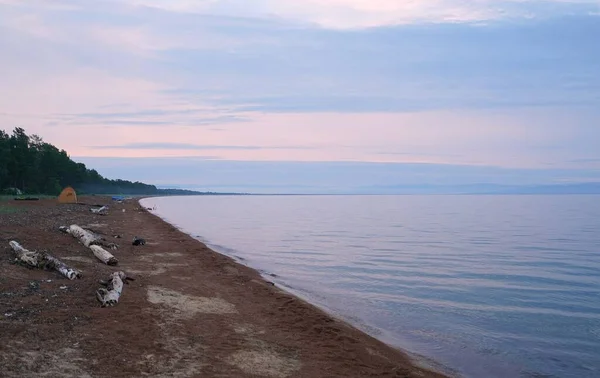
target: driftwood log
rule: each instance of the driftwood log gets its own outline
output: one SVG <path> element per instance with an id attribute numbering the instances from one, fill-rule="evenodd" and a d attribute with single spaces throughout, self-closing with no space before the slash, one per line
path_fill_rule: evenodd
<path id="1" fill-rule="evenodd" d="M 116 265 L 118 264 L 118 260 L 110 253 L 100 246 L 96 245 L 90 245 L 89 247 L 93 254 L 100 260 L 104 263 L 108 265 Z"/>
<path id="2" fill-rule="evenodd" d="M 78 239 L 84 246 L 88 247 L 99 260 L 108 265 L 117 265 L 118 261 L 111 253 L 102 248 L 103 246 L 116 249 L 116 244 L 107 242 L 101 237 L 89 231 L 84 229 L 77 225 L 72 225 L 68 227 L 62 226 L 60 230 Z"/>
<path id="3" fill-rule="evenodd" d="M 21 246 L 17 241 L 10 241 L 9 244 L 20 262 L 24 263 L 29 266 L 38 268 L 58 271 L 61 274 L 71 280 L 82 277 L 81 272 L 68 266 L 58 259 L 46 253 L 34 251 L 30 251 Z"/>
<path id="4" fill-rule="evenodd" d="M 123 289 L 123 285 L 129 280 L 133 280 L 133 278 L 127 277 L 125 273 L 121 271 L 119 271 L 111 274 L 111 275 L 107 281 L 101 281 L 100 283 L 107 287 L 99 288 L 96 293 L 96 296 L 102 307 L 113 306 L 117 304 L 120 298 Z"/>
<path id="5" fill-rule="evenodd" d="M 106 206 L 101 206 L 103 207 L 95 208 L 90 208 L 90 211 L 95 214 L 102 215 L 107 215 L 108 209 L 108 207 Z"/>
<path id="6" fill-rule="evenodd" d="M 118 247 L 116 244 L 108 242 L 102 237 L 89 230 L 83 228 L 77 225 L 72 225 L 67 227 L 62 225 L 59 229 L 63 232 L 71 235 L 76 238 L 80 240 L 81 243 L 88 247 L 91 245 L 97 245 L 112 249 L 117 249 Z"/>
<path id="7" fill-rule="evenodd" d="M 30 266 L 34 267 L 38 267 L 40 256 L 38 252 L 34 251 L 30 251 L 21 246 L 18 242 L 14 241 L 10 241 L 9 244 L 16 256 L 18 260 Z"/>

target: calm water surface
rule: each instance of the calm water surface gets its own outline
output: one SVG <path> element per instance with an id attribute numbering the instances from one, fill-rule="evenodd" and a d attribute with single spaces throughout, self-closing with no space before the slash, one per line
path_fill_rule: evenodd
<path id="1" fill-rule="evenodd" d="M 385 341 L 436 361 L 466 377 L 600 377 L 600 196 L 201 196 L 145 199 L 144 206 L 157 206 L 156 213 L 221 252 L 238 257 L 251 266 L 276 275 L 272 280 L 364 329 Z"/>

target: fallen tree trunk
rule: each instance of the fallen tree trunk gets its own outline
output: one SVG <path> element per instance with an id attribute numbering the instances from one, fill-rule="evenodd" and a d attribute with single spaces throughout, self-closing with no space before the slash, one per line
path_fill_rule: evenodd
<path id="1" fill-rule="evenodd" d="M 9 244 L 20 261 L 30 266 L 43 269 L 55 270 L 64 276 L 71 280 L 82 277 L 81 272 L 68 266 L 58 259 L 46 253 L 42 253 L 35 251 L 30 251 L 21 246 L 17 241 L 10 241 Z"/>
<path id="2" fill-rule="evenodd" d="M 88 247 L 90 248 L 90 249 L 96 257 L 104 263 L 108 265 L 116 265 L 118 264 L 118 260 L 110 253 L 98 245 L 92 245 Z"/>
<path id="3" fill-rule="evenodd" d="M 108 248 L 113 249 L 117 249 L 118 245 L 107 241 L 102 237 L 96 234 L 77 225 L 72 225 L 67 227 L 62 225 L 59 229 L 63 232 L 67 233 L 80 240 L 81 243 L 87 247 L 89 247 L 92 245 L 97 245 Z"/>
<path id="4" fill-rule="evenodd" d="M 44 258 L 46 267 L 56 270 L 64 276 L 71 280 L 82 277 L 82 273 L 79 271 L 69 267 L 64 263 L 56 258 L 48 254 L 44 254 Z"/>
<path id="5" fill-rule="evenodd" d="M 106 288 L 99 288 L 96 293 L 96 296 L 102 307 L 113 306 L 117 304 L 120 298 L 123 289 L 123 285 L 126 280 L 132 278 L 128 278 L 124 272 L 119 271 L 111 274 L 108 281 L 101 281 L 101 284 L 106 286 Z"/>
<path id="6" fill-rule="evenodd" d="M 40 259 L 40 254 L 35 251 L 30 251 L 21 246 L 18 242 L 14 241 L 10 241 L 9 244 L 12 249 L 17 257 L 17 259 L 26 264 L 33 267 L 39 267 Z"/>
<path id="7" fill-rule="evenodd" d="M 72 225 L 68 227 L 62 226 L 60 230 L 71 235 L 76 238 L 85 246 L 91 249 L 91 250 L 96 257 L 104 263 L 108 265 L 117 265 L 118 261 L 111 253 L 105 250 L 102 246 L 107 246 L 116 250 L 116 244 L 112 243 L 108 243 L 101 237 L 89 231 L 84 229 L 77 225 Z"/>
<path id="8" fill-rule="evenodd" d="M 79 240 L 84 246 L 88 247 L 98 242 L 100 238 L 96 235 L 76 225 L 72 225 L 68 227 L 61 227 L 60 230 L 71 235 Z"/>

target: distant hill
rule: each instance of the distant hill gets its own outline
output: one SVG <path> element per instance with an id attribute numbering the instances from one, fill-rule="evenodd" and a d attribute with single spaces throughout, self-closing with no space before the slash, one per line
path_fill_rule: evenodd
<path id="1" fill-rule="evenodd" d="M 153 195 L 187 195 L 210 194 L 215 193 L 200 192 L 181 189 L 159 189 L 155 186 L 139 182 L 133 182 L 125 180 L 111 180 L 103 177 L 95 169 L 88 169 L 83 163 L 77 163 L 70 159 L 67 152 L 43 141 L 39 136 L 26 134 L 25 130 L 21 128 L 15 128 L 11 135 L 0 129 L 0 193 L 14 192 L 16 188 L 21 192 L 29 194 L 42 194 L 57 195 L 66 186 L 71 186 L 81 194 L 130 194 Z"/>

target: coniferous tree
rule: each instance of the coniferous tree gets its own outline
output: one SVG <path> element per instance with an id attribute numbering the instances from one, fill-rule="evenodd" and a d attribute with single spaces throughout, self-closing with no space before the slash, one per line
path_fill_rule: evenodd
<path id="1" fill-rule="evenodd" d="M 154 194 L 159 191 L 155 186 L 123 180 L 110 180 L 103 177 L 96 171 L 88 169 L 84 164 L 75 162 L 68 156 L 67 152 L 45 142 L 37 135 L 28 136 L 23 128 L 15 128 L 10 136 L 0 129 L 0 190 L 5 190 L 9 188 L 16 188 L 26 193 L 37 194 L 57 194 L 66 186 L 72 186 L 78 191 L 101 194 Z"/>

